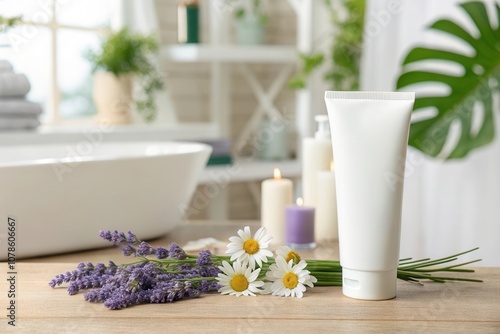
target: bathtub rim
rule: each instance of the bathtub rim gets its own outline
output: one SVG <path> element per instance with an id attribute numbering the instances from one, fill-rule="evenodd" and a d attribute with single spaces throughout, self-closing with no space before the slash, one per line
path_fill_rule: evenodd
<path id="1" fill-rule="evenodd" d="M 86 156 L 73 157 L 39 158 L 7 162 L 0 162 L 0 168 L 38 166 L 56 164 L 64 164 L 98 162 L 114 162 L 123 161 L 146 160 L 175 156 L 207 152 L 211 153 L 212 147 L 206 143 L 183 141 L 173 141 L 175 140 L 163 141 L 159 140 L 155 141 L 124 141 L 119 140 L 102 143 L 99 145 L 115 145 L 126 146 L 131 144 L 148 146 L 149 145 L 168 146 L 172 145 L 186 147 L 190 150 L 174 152 L 161 152 L 157 154 L 135 153 L 132 155 L 121 155 L 117 156 L 103 155 L 94 155 L 90 154 Z M 41 147 L 46 146 L 60 146 L 63 148 L 79 143 L 38 143 L 36 144 L 22 144 L 4 145 L 0 146 L 0 155 L 3 148 L 10 148 L 33 146 Z"/>

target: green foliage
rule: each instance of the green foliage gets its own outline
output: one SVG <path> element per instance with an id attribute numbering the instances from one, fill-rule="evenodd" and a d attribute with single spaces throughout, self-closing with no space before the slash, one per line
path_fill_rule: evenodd
<path id="1" fill-rule="evenodd" d="M 94 71 L 101 70 L 113 73 L 117 76 L 124 74 L 132 74 L 137 76 L 141 81 L 142 91 L 140 99 L 136 99 L 136 105 L 138 110 L 146 121 L 150 122 L 154 120 L 156 116 L 156 107 L 154 101 L 154 92 L 163 88 L 163 82 L 156 69 L 150 62 L 149 57 L 158 51 L 158 45 L 154 36 L 145 36 L 131 33 L 126 27 L 119 31 L 111 34 L 103 41 L 101 49 L 97 51 L 90 51 L 85 55 L 89 61 L 94 64 Z"/>
<path id="2" fill-rule="evenodd" d="M 461 3 L 460 6 L 469 17 L 477 30 L 479 34 L 471 33 L 462 26 L 448 19 L 437 20 L 430 28 L 466 43 L 474 50 L 473 55 L 468 55 L 438 48 L 417 47 L 410 51 L 404 61 L 404 71 L 400 76 L 397 82 L 397 88 L 407 88 L 417 84 L 437 83 L 447 86 L 451 92 L 438 96 L 434 94 L 421 94 L 416 99 L 414 108 L 416 112 L 425 108 L 433 108 L 436 112 L 434 116 L 412 123 L 410 133 L 409 144 L 427 154 L 435 157 L 440 155 L 450 134 L 450 128 L 454 122 L 460 124 L 460 136 L 447 158 L 451 159 L 464 157 L 474 149 L 486 145 L 494 139 L 495 133 L 494 125 L 493 94 L 499 92 L 500 68 L 500 26 L 493 24 L 489 17 L 484 3 L 477 1 Z M 424 61 L 436 61 L 449 64 L 464 70 L 462 75 L 447 74 L 442 71 L 429 71 L 415 69 L 415 65 Z M 482 110 L 483 116 L 478 132 L 473 130 L 474 108 L 479 106 Z M 500 6 L 496 3 L 496 21 L 500 23 Z"/>
<path id="3" fill-rule="evenodd" d="M 101 50 L 97 51 L 89 51 L 87 57 L 94 65 L 94 71 L 99 69 L 113 73 L 117 76 L 121 74 L 147 74 L 153 69 L 147 57 L 158 50 L 158 46 L 154 36 L 145 36 L 133 34 L 125 27 L 119 31 L 111 34 L 103 41 Z"/>
<path id="4" fill-rule="evenodd" d="M 0 16 L 0 33 L 2 33 L 6 32 L 17 24 L 22 20 L 22 16 L 10 17 L 6 17 Z"/>
<path id="5" fill-rule="evenodd" d="M 342 0 L 340 3 L 341 9 L 333 5 L 331 0 L 324 0 L 324 4 L 329 11 L 331 18 L 331 22 L 335 32 L 332 36 L 328 62 L 329 68 L 325 74 L 324 79 L 329 85 L 332 90 L 359 90 L 359 73 L 362 45 L 365 5 L 365 0 Z M 325 55 L 321 53 L 314 53 L 310 55 L 300 54 L 301 64 L 299 71 L 288 83 L 289 88 L 296 89 L 304 88 L 306 84 L 307 79 L 311 73 L 325 61 Z M 346 15 L 339 15 L 342 11 Z"/>
<path id="6" fill-rule="evenodd" d="M 308 77 L 315 69 L 323 63 L 324 59 L 324 55 L 320 53 L 310 55 L 300 54 L 300 58 L 302 62 L 302 66 L 299 72 L 292 77 L 288 83 L 288 87 L 292 89 L 300 89 L 304 88 Z"/>
<path id="7" fill-rule="evenodd" d="M 155 75 L 150 75 L 143 77 L 142 82 L 142 98 L 136 100 L 136 104 L 137 108 L 141 113 L 146 122 L 153 122 L 156 118 L 156 107 L 154 97 L 155 92 L 163 88 L 163 82 L 159 76 L 155 72 Z"/>
<path id="8" fill-rule="evenodd" d="M 240 8 L 235 11 L 235 17 L 238 19 L 242 19 L 244 17 L 245 13 L 244 9 Z"/>
<path id="9" fill-rule="evenodd" d="M 325 0 L 331 10 L 332 22 L 336 30 L 331 48 L 331 67 L 324 76 L 325 81 L 329 82 L 331 90 L 359 90 L 359 72 L 362 46 L 365 6 L 365 0 L 343 0 L 342 5 L 346 11 L 346 15 L 340 15 L 340 11 L 336 9 L 329 4 L 331 0 Z"/>
<path id="10" fill-rule="evenodd" d="M 252 13 L 247 13 L 246 10 L 246 6 L 240 5 L 239 7 L 237 3 L 241 4 L 241 1 L 237 1 L 234 4 L 235 0 L 230 0 L 229 2 L 229 6 L 233 7 L 235 9 L 234 12 L 236 19 L 242 19 L 247 15 L 255 15 L 259 16 L 260 20 L 260 23 L 263 25 L 267 24 L 268 18 L 263 12 L 261 0 L 243 0 L 246 1 L 251 1 L 252 3 L 251 8 L 252 6 Z"/>

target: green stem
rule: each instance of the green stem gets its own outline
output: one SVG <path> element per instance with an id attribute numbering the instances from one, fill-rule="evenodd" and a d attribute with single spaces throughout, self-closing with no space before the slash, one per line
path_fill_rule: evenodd
<path id="1" fill-rule="evenodd" d="M 439 283 L 444 283 L 448 281 L 483 282 L 482 280 L 469 278 L 440 276 L 431 274 L 444 273 L 474 273 L 473 269 L 458 268 L 480 261 L 479 259 L 457 264 L 449 265 L 445 267 L 434 267 L 438 265 L 451 262 L 457 260 L 459 256 L 472 252 L 479 248 L 475 248 L 470 250 L 434 260 L 426 259 L 413 260 L 410 258 L 401 259 L 397 272 L 397 278 L 401 280 L 416 284 L 423 285 L 420 280 L 427 280 Z M 316 286 L 342 286 L 342 267 L 338 260 L 307 260 L 307 265 L 306 269 L 318 280 Z M 196 263 L 198 256 L 194 255 L 186 255 L 186 259 L 182 260 L 170 259 L 159 259 L 140 258 L 141 260 L 137 262 L 131 263 L 129 265 L 147 261 L 156 263 L 161 265 L 166 272 L 171 272 L 172 267 L 186 263 Z M 259 280 L 265 280 L 266 273 L 275 262 L 275 258 L 268 258 L 268 262 L 262 264 Z M 212 255 L 213 264 L 218 265 L 225 261 L 232 263 L 229 256 L 222 256 Z M 198 278 L 186 278 L 186 280 L 193 281 L 198 281 L 205 280 L 209 281 L 217 279 L 215 277 L 200 277 Z"/>

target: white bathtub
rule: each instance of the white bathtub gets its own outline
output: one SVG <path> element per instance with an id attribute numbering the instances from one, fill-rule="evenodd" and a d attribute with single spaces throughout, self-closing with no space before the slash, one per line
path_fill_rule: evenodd
<path id="1" fill-rule="evenodd" d="M 113 230 L 126 231 L 131 230 L 144 239 L 156 237 L 165 234 L 177 225 L 195 189 L 199 175 L 202 171 L 212 150 L 205 144 L 162 142 L 113 142 L 105 141 L 97 143 L 82 140 L 72 144 L 4 145 L 0 147 L 0 259 L 7 259 L 8 221 L 15 222 L 15 255 L 19 258 L 74 251 L 104 246 L 98 235 L 99 230 Z"/>

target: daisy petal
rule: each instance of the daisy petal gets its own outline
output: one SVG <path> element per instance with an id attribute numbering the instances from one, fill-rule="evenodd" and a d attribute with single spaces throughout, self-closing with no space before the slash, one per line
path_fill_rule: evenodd
<path id="1" fill-rule="evenodd" d="M 284 259 L 280 257 L 279 257 L 277 258 L 276 259 L 276 263 L 278 267 L 279 270 L 283 272 L 288 272 L 288 268 L 286 263 Z"/>
<path id="2" fill-rule="evenodd" d="M 229 240 L 233 243 L 242 243 L 242 242 L 241 238 L 234 236 L 230 237 Z"/>
<path id="3" fill-rule="evenodd" d="M 273 237 L 269 235 L 264 236 L 261 240 L 258 241 L 262 244 L 265 245 L 266 248 L 272 240 L 273 238 Z"/>
<path id="4" fill-rule="evenodd" d="M 273 256 L 272 252 L 266 249 L 261 249 L 259 253 L 263 255 L 264 257 L 271 257 Z M 265 263 L 266 261 L 267 263 L 267 258 L 266 259 Z"/>
<path id="5" fill-rule="evenodd" d="M 234 271 L 232 266 L 226 261 L 224 261 L 222 262 L 223 268 L 220 269 L 230 277 L 234 275 Z"/>
<path id="6" fill-rule="evenodd" d="M 237 259 L 243 255 L 244 255 L 244 252 L 243 251 L 239 251 L 236 253 L 232 254 L 230 260 L 233 261 Z"/>
<path id="7" fill-rule="evenodd" d="M 272 292 L 272 283 L 268 282 L 263 284 L 263 290 L 259 293 L 264 294 L 271 294 Z"/>
<path id="8" fill-rule="evenodd" d="M 248 239 L 252 237 L 250 228 L 249 226 L 245 226 L 244 229 L 244 238 L 243 238 L 244 240 Z"/>
<path id="9" fill-rule="evenodd" d="M 254 239 L 260 242 L 262 237 L 264 236 L 265 238 L 266 228 L 264 227 L 260 227 L 256 232 L 254 236 Z"/>
<path id="10" fill-rule="evenodd" d="M 273 283 L 271 285 L 267 284 L 264 288 L 265 292 L 269 293 L 271 290 L 272 295 L 290 297 L 302 298 L 303 294 L 306 290 L 306 285 L 313 288 L 312 280 L 318 281 L 315 277 L 311 276 L 309 271 L 304 269 L 307 265 L 306 261 L 301 261 L 296 265 L 293 264 L 293 260 L 291 260 L 287 263 L 283 256 L 277 256 L 274 264 L 270 265 L 265 277 Z M 289 284 L 288 277 L 285 282 L 284 277 L 292 275 L 297 277 L 298 282 L 293 288 L 289 288 Z M 287 250 L 284 247 L 278 250 L 280 253 Z"/>
<path id="11" fill-rule="evenodd" d="M 293 272 L 296 274 L 300 273 L 300 271 L 302 271 L 307 265 L 306 261 L 305 260 L 301 260 L 298 264 L 294 266 L 294 268 Z M 292 260 L 291 260 L 292 262 L 294 261 Z"/>
<path id="12" fill-rule="evenodd" d="M 256 270 L 252 272 L 252 273 L 247 276 L 250 283 L 251 282 L 252 282 L 256 280 L 260 273 L 261 269 L 260 268 Z"/>
<path id="13" fill-rule="evenodd" d="M 248 257 L 248 261 L 250 266 L 250 268 L 255 269 L 255 257 L 251 256 L 252 257 Z"/>

